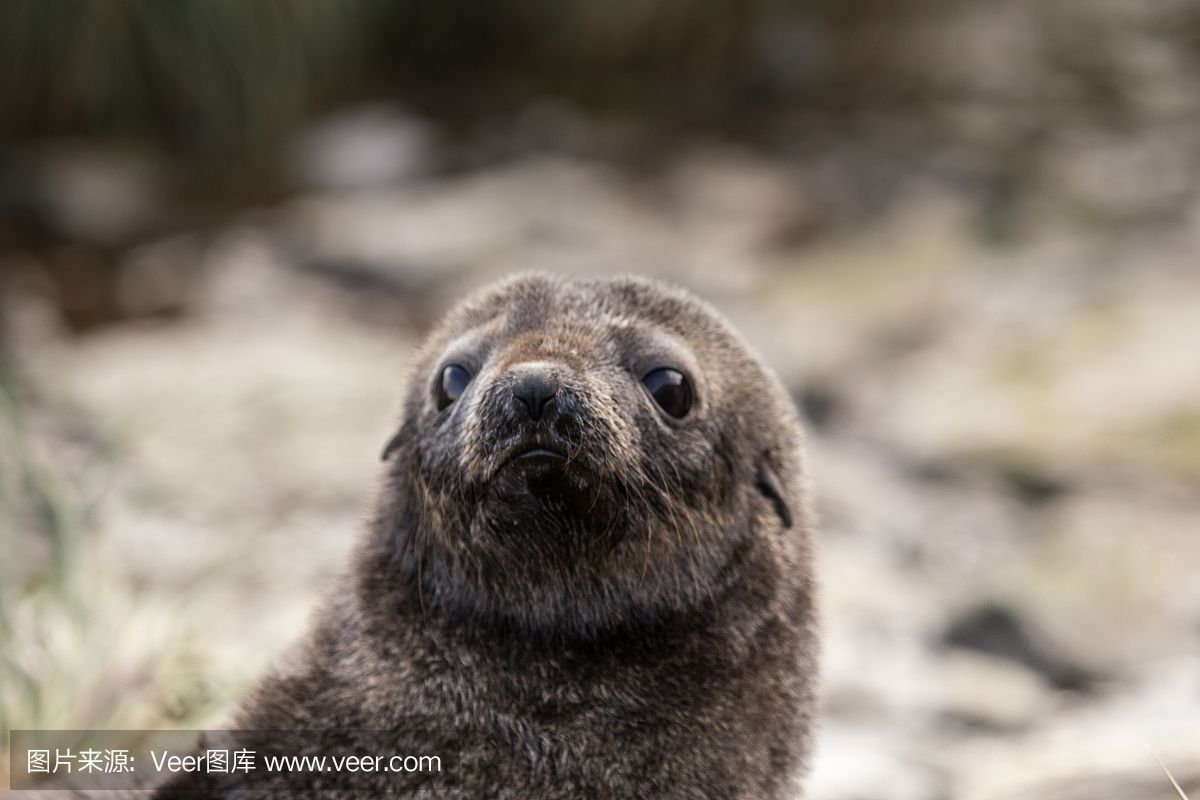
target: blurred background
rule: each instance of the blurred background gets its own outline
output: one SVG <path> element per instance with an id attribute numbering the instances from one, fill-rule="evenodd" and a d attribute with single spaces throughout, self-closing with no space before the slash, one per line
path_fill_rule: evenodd
<path id="1" fill-rule="evenodd" d="M 394 426 L 411 348 L 462 292 L 517 270 L 651 274 L 691 287 L 727 313 L 784 379 L 808 422 L 825 596 L 826 706 L 810 794 L 816 800 L 1173 798 L 1149 745 L 1193 793 L 1200 792 L 1200 13 L 1196 2 L 1097 0 L 742 0 L 507 0 L 178 0 L 172 3 L 11 0 L 0 6 L 0 728 L 185 728 L 217 725 L 276 653 L 296 636 L 360 528 L 373 492 L 379 450 Z"/>

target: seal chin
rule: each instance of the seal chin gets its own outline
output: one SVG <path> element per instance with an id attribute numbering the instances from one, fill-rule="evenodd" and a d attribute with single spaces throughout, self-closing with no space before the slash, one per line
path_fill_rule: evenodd
<path id="1" fill-rule="evenodd" d="M 517 461 L 503 470 L 479 504 L 477 517 L 494 536 L 493 540 L 510 553 L 522 558 L 533 548 L 547 556 L 553 552 L 571 561 L 580 556 L 581 549 L 602 546 L 611 532 L 614 507 L 611 490 L 599 477 L 573 464 L 565 467 L 562 459 L 537 458 Z M 568 562 L 554 560 L 560 566 Z"/>

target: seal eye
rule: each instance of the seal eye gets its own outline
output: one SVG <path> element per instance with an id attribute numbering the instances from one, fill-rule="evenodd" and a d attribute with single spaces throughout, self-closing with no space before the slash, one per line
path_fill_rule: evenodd
<path id="1" fill-rule="evenodd" d="M 642 382 L 657 404 L 669 415 L 676 418 L 682 418 L 689 412 L 693 401 L 691 386 L 686 376 L 677 370 L 670 368 L 659 368 L 648 373 L 642 378 Z"/>
<path id="2" fill-rule="evenodd" d="M 437 406 L 439 411 L 443 410 L 459 398 L 465 391 L 472 377 L 465 367 L 457 364 L 450 364 L 443 368 L 437 388 Z"/>

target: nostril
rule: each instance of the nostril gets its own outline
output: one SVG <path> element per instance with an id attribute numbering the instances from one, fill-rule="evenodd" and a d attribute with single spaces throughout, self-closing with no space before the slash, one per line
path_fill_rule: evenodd
<path id="1" fill-rule="evenodd" d="M 523 405 L 529 417 L 534 420 L 539 420 L 558 391 L 558 382 L 550 376 L 539 372 L 523 374 L 514 384 L 512 390 L 515 399 Z"/>

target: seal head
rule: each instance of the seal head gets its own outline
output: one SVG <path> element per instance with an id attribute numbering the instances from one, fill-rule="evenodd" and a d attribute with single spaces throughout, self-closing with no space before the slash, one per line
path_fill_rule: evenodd
<path id="1" fill-rule="evenodd" d="M 768 546 L 789 561 L 799 557 L 787 534 L 796 512 L 799 431 L 788 396 L 735 334 L 710 308 L 679 290 L 641 279 L 573 281 L 525 274 L 465 302 L 432 334 L 416 365 L 400 429 L 384 451 L 389 465 L 376 527 L 425 607 L 466 620 L 515 625 L 524 631 L 576 636 L 685 613 L 719 597 L 738 573 L 729 569 L 751 546 Z"/>

